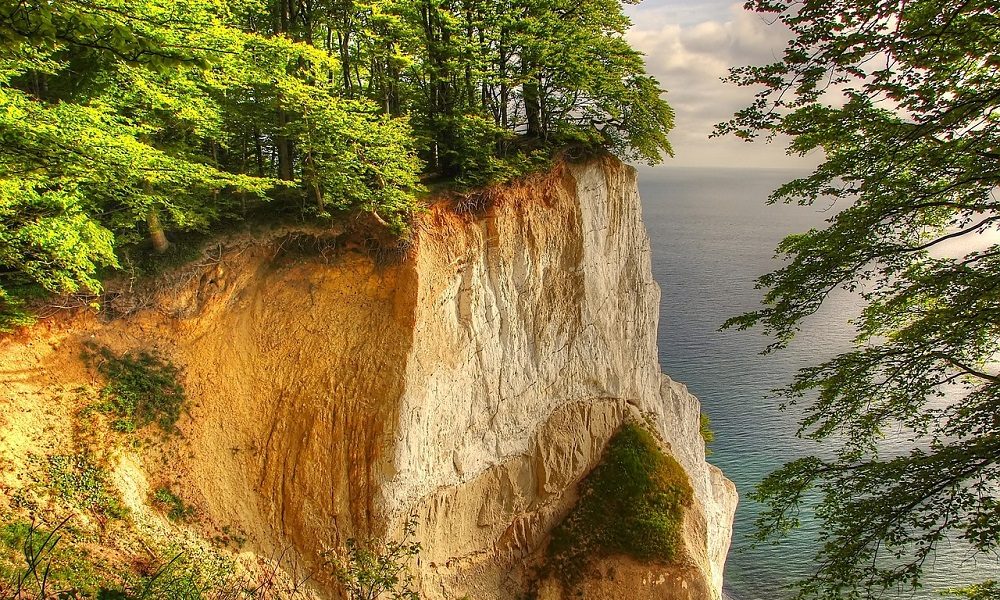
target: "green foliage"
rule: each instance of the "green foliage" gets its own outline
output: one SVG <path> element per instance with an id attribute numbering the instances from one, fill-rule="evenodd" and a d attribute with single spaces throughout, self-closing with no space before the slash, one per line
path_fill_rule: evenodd
<path id="1" fill-rule="evenodd" d="M 32 600 L 38 598 L 57 598 L 94 597 L 103 585 L 103 580 L 94 567 L 93 560 L 80 550 L 59 545 L 64 536 L 65 520 L 50 529 L 24 521 L 12 521 L 0 526 L 0 597 L 16 600 Z"/>
<path id="2" fill-rule="evenodd" d="M 942 541 L 961 544 L 995 567 L 1000 540 L 1000 380 L 995 361 L 1000 345 L 996 285 L 1000 272 L 1000 248 L 990 236 L 1000 222 L 997 97 L 1000 86 L 1000 29 L 994 1 L 861 2 L 854 0 L 796 3 L 754 0 L 746 6 L 786 25 L 793 34 L 781 61 L 732 70 L 733 82 L 760 88 L 755 101 L 718 130 L 750 139 L 760 135 L 791 135 L 791 153 L 822 152 L 823 162 L 811 175 L 787 183 L 772 194 L 771 200 L 840 207 L 824 227 L 787 237 L 779 247 L 784 266 L 758 280 L 765 293 L 762 309 L 729 320 L 729 327 L 760 326 L 776 338 L 771 350 L 782 348 L 838 287 L 861 296 L 865 303 L 853 350 L 801 371 L 781 395 L 791 403 L 808 401 L 800 435 L 830 442 L 837 452 L 794 461 L 764 479 L 754 497 L 768 506 L 758 524 L 760 541 L 786 536 L 799 525 L 798 514 L 816 497 L 822 543 L 815 573 L 801 584 L 801 597 L 832 598 L 877 596 L 884 590 L 920 586 L 925 564 Z M 881 442 L 894 435 L 892 454 Z"/>
<path id="3" fill-rule="evenodd" d="M 701 413 L 700 418 L 700 434 L 706 444 L 714 442 L 714 433 L 711 427 L 711 418 L 705 413 Z"/>
<path id="4" fill-rule="evenodd" d="M 715 436 L 714 432 L 711 428 L 711 418 L 705 413 L 701 413 L 699 422 L 700 426 L 699 432 L 706 445 L 714 442 Z M 710 455 L 711 451 L 706 449 L 706 455 Z"/>
<path id="5" fill-rule="evenodd" d="M 344 550 L 337 553 L 327 553 L 328 564 L 332 566 L 334 574 L 343 587 L 349 600 L 377 600 L 381 598 L 392 600 L 419 600 L 419 594 L 412 589 L 413 579 L 408 570 L 408 563 L 420 553 L 420 543 L 411 541 L 416 529 L 416 520 L 411 518 L 406 522 L 403 538 L 399 540 L 388 540 L 375 546 L 365 547 L 353 539 L 347 540 Z"/>
<path id="6" fill-rule="evenodd" d="M 151 574 L 139 575 L 129 574 L 124 585 L 112 590 L 107 590 L 104 597 L 110 600 L 149 600 L 163 598 L 182 600 L 203 600 L 210 597 L 210 592 L 219 585 L 224 576 L 220 569 L 225 567 L 220 564 L 195 562 L 182 553 L 177 553 L 171 559 L 159 564 Z"/>
<path id="7" fill-rule="evenodd" d="M 87 359 L 96 364 L 97 369 L 107 380 L 101 392 L 102 401 L 97 408 L 115 417 L 111 426 L 119 432 L 133 432 L 155 422 L 166 434 L 174 432 L 185 401 L 184 389 L 178 379 L 180 370 L 154 353 L 144 351 L 118 356 L 105 347 L 90 348 Z"/>
<path id="8" fill-rule="evenodd" d="M 233 577 L 233 564 L 217 555 L 190 556 L 178 551 L 168 559 L 156 559 L 138 572 L 131 566 L 106 564 L 107 557 L 90 555 L 85 549 L 80 539 L 69 530 L 68 517 L 50 529 L 22 521 L 13 521 L 0 527 L 0 597 L 16 600 L 38 600 L 48 598 L 94 598 L 98 600 L 202 600 L 208 598 L 266 598 L 274 590 L 266 585 Z"/>
<path id="9" fill-rule="evenodd" d="M 580 485 L 580 497 L 572 512 L 554 529 L 548 551 L 549 567 L 565 584 L 571 586 L 576 583 L 593 557 L 619 554 L 645 561 L 668 562 L 677 558 L 682 549 L 682 529 L 685 510 L 693 502 L 693 491 L 684 469 L 671 457 L 664 454 L 652 434 L 637 423 L 626 422 L 610 440 L 600 463 Z"/>
<path id="10" fill-rule="evenodd" d="M 47 475 L 50 486 L 59 497 L 74 506 L 108 518 L 121 519 L 128 515 L 128 510 L 122 503 L 114 487 L 109 480 L 107 470 L 93 460 L 90 455 L 82 453 L 75 454 L 53 455 L 47 457 Z"/>
<path id="11" fill-rule="evenodd" d="M 666 135 L 674 121 L 657 82 L 646 74 L 642 58 L 623 38 L 629 24 L 619 0 L 504 0 L 317 2 L 302 0 L 68 0 L 45 4 L 0 0 L 0 332 L 31 322 L 30 302 L 38 295 L 80 295 L 75 304 L 96 303 L 102 274 L 121 267 L 116 257 L 166 251 L 179 237 L 262 214 L 322 221 L 363 211 L 401 235 L 419 205 L 422 175 L 468 187 L 512 179 L 545 165 L 564 145 L 607 148 L 628 159 L 656 162 L 671 151 Z"/>
<path id="12" fill-rule="evenodd" d="M 963 598 L 967 600 L 995 600 L 1000 599 L 1000 585 L 995 581 L 988 581 L 981 584 L 969 586 L 965 588 L 948 590 L 943 594 L 958 598 Z"/>
<path id="13" fill-rule="evenodd" d="M 100 267 L 117 265 L 113 248 L 114 235 L 83 211 L 80 193 L 62 190 L 41 191 L 26 178 L 0 179 L 0 332 L 31 323 L 31 317 L 21 309 L 22 299 L 30 297 L 33 287 L 52 293 L 69 294 L 84 290 L 95 293 L 102 287 L 94 275 Z"/>
<path id="14" fill-rule="evenodd" d="M 155 507 L 165 513 L 170 520 L 177 522 L 186 522 L 194 516 L 195 512 L 193 507 L 187 506 L 180 497 L 175 494 L 169 487 L 159 487 L 151 494 L 151 499 Z"/>

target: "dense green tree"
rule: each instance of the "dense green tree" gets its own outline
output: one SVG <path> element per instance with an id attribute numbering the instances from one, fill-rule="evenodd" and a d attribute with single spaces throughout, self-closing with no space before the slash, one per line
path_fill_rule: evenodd
<path id="1" fill-rule="evenodd" d="M 116 231 L 125 232 L 144 222 L 155 237 L 162 234 L 160 212 L 169 213 L 178 224 L 203 223 L 214 210 L 209 193 L 227 187 L 258 192 L 256 184 L 208 165 L 177 141 L 153 139 L 180 122 L 177 116 L 202 110 L 191 102 L 185 108 L 157 107 L 156 101 L 174 96 L 185 85 L 166 73 L 183 73 L 208 60 L 184 34 L 152 26 L 152 19 L 143 19 L 139 3 L 96 4 L 70 1 L 57 3 L 0 3 L 0 211 L 8 216 L 0 228 L 0 314 L 16 321 L 23 320 L 19 298 L 32 288 L 59 293 L 100 290 L 95 269 L 116 264 L 113 248 Z M 184 10 L 179 4 L 165 3 L 158 18 L 170 23 L 172 10 Z M 157 110 L 164 114 L 160 122 L 143 116 Z M 139 68 L 146 70 L 146 78 L 134 71 Z M 146 101 L 128 103 L 130 97 Z"/>
<path id="2" fill-rule="evenodd" d="M 264 200 L 282 173 L 263 164 L 264 140 L 298 136 L 309 151 L 290 174 L 295 189 L 308 190 L 317 200 L 317 213 L 323 213 L 323 194 L 333 195 L 337 208 L 379 211 L 398 229 L 405 213 L 413 206 L 419 168 L 405 122 L 379 117 L 367 102 L 337 103 L 325 85 L 326 54 L 285 38 L 264 37 L 229 26 L 232 15 L 224 1 L 200 0 L 181 2 L 150 0 L 74 2 L 0 2 L 0 212 L 6 216 L 0 234 L 0 320 L 13 324 L 26 321 L 21 301 L 35 290 L 61 294 L 100 291 L 97 269 L 117 265 L 114 249 L 147 237 L 158 252 L 170 245 L 165 230 L 203 229 L 245 205 L 247 198 Z M 255 134 L 256 160 L 248 149 L 237 123 Z M 273 125 L 278 114 L 287 117 L 280 126 Z"/>
<path id="3" fill-rule="evenodd" d="M 656 81 L 645 74 L 642 58 L 622 38 L 628 23 L 618 0 L 185 0 L 0 0 L 0 214 L 9 216 L 0 227 L 0 330 L 25 320 L 22 302 L 34 292 L 93 295 L 100 291 L 99 269 L 116 267 L 123 249 L 141 244 L 165 253 L 177 231 L 206 230 L 221 220 L 238 220 L 263 209 L 300 218 L 327 219 L 340 212 L 363 211 L 400 233 L 415 209 L 422 175 L 469 186 L 505 180 L 541 165 L 569 144 L 608 148 L 626 158 L 655 162 L 671 150 L 666 138 L 673 116 Z"/>
<path id="4" fill-rule="evenodd" d="M 766 291 L 763 308 L 729 321 L 734 328 L 760 326 L 777 337 L 772 350 L 782 347 L 835 289 L 844 288 L 865 300 L 854 349 L 801 372 L 783 394 L 791 402 L 809 400 L 800 434 L 831 443 L 836 455 L 795 460 L 764 479 L 754 495 L 768 507 L 758 523 L 761 540 L 786 535 L 799 524 L 798 514 L 815 498 L 823 532 L 815 573 L 800 585 L 802 597 L 839 598 L 877 597 L 883 589 L 919 586 L 926 561 L 945 540 L 964 544 L 993 566 L 1000 543 L 1000 377 L 996 365 L 1000 339 L 1000 249 L 993 234 L 1000 219 L 1000 15 L 994 2 L 981 0 L 863 2 L 848 0 L 794 2 L 753 0 L 746 6 L 786 25 L 793 34 L 782 59 L 774 64 L 733 69 L 734 82 L 761 88 L 754 103 L 718 130 L 744 136 L 789 134 L 793 154 L 822 150 L 823 162 L 811 175 L 786 183 L 771 200 L 837 206 L 826 227 L 787 237 L 778 248 L 786 264 L 758 281 Z M 882 442 L 891 434 L 895 451 L 888 452 Z M 980 597 L 995 586 L 973 588 Z"/>

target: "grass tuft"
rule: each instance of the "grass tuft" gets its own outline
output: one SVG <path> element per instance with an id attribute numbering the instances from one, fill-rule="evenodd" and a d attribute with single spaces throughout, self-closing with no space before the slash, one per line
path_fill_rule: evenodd
<path id="1" fill-rule="evenodd" d="M 160 487 L 152 493 L 151 498 L 153 506 L 163 512 L 171 521 L 178 522 L 188 522 L 195 514 L 194 508 L 185 504 L 183 500 L 168 487 Z"/>

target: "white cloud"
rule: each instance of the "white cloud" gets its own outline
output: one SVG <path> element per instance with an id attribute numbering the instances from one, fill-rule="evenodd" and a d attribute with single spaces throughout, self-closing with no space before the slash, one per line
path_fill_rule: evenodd
<path id="1" fill-rule="evenodd" d="M 630 9 L 634 24 L 628 35 L 629 42 L 646 55 L 647 68 L 667 90 L 666 98 L 677 113 L 677 125 L 670 138 L 678 156 L 669 163 L 680 166 L 735 166 L 760 167 L 811 166 L 816 160 L 785 156 L 783 140 L 766 145 L 760 142 L 751 145 L 732 137 L 708 139 L 715 125 L 730 118 L 734 112 L 752 102 L 754 90 L 722 82 L 731 66 L 768 63 L 779 59 L 788 38 L 788 32 L 778 24 L 769 25 L 760 15 L 746 11 L 738 3 L 723 9 L 710 2 L 704 4 L 707 19 L 693 20 L 692 4 L 680 9 L 669 0 L 649 0 L 643 5 Z"/>

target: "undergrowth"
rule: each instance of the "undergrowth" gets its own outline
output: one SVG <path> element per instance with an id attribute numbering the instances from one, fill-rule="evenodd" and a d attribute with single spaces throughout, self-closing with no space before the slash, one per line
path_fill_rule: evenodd
<path id="1" fill-rule="evenodd" d="M 121 501 L 109 479 L 108 471 L 93 459 L 88 453 L 82 453 L 50 455 L 46 459 L 46 470 L 50 487 L 56 496 L 73 506 L 107 518 L 120 519 L 128 516 L 128 510 Z"/>
<path id="2" fill-rule="evenodd" d="M 305 598 L 303 579 L 284 584 L 276 578 L 277 566 L 256 575 L 239 572 L 234 561 L 216 552 L 187 549 L 170 544 L 146 546 L 144 551 L 125 561 L 109 562 L 106 556 L 92 553 L 68 524 L 70 516 L 52 527 L 0 516 L 0 600 L 232 600 L 292 600 Z"/>
<path id="3" fill-rule="evenodd" d="M 183 500 L 168 487 L 160 487 L 151 494 L 152 505 L 165 514 L 171 521 L 180 522 L 187 522 L 194 516 L 195 512 L 193 507 L 186 505 Z"/>
<path id="4" fill-rule="evenodd" d="M 180 369 L 154 352 L 141 351 L 118 356 L 106 347 L 90 346 L 85 357 L 107 380 L 101 392 L 101 401 L 97 409 L 113 416 L 112 428 L 120 432 L 133 432 L 153 423 L 157 424 L 164 432 L 171 433 L 176 431 L 176 423 L 180 416 L 185 400 L 184 388 L 178 380 Z"/>
<path id="5" fill-rule="evenodd" d="M 65 521 L 51 528 L 44 528 L 23 520 L 14 520 L 0 526 L 0 599 L 73 598 L 97 597 L 103 587 L 103 579 L 95 567 L 93 558 L 80 548 L 70 548 L 58 545 L 64 535 L 62 531 Z"/>
<path id="6" fill-rule="evenodd" d="M 681 550 L 684 510 L 692 504 L 693 491 L 686 473 L 677 461 L 663 453 L 652 434 L 637 423 L 626 422 L 610 440 L 599 465 L 581 483 L 579 500 L 566 519 L 555 528 L 548 549 L 548 569 L 565 584 L 571 587 L 579 581 L 594 557 L 613 555 L 626 555 L 645 562 L 670 562 L 678 558 Z"/>

